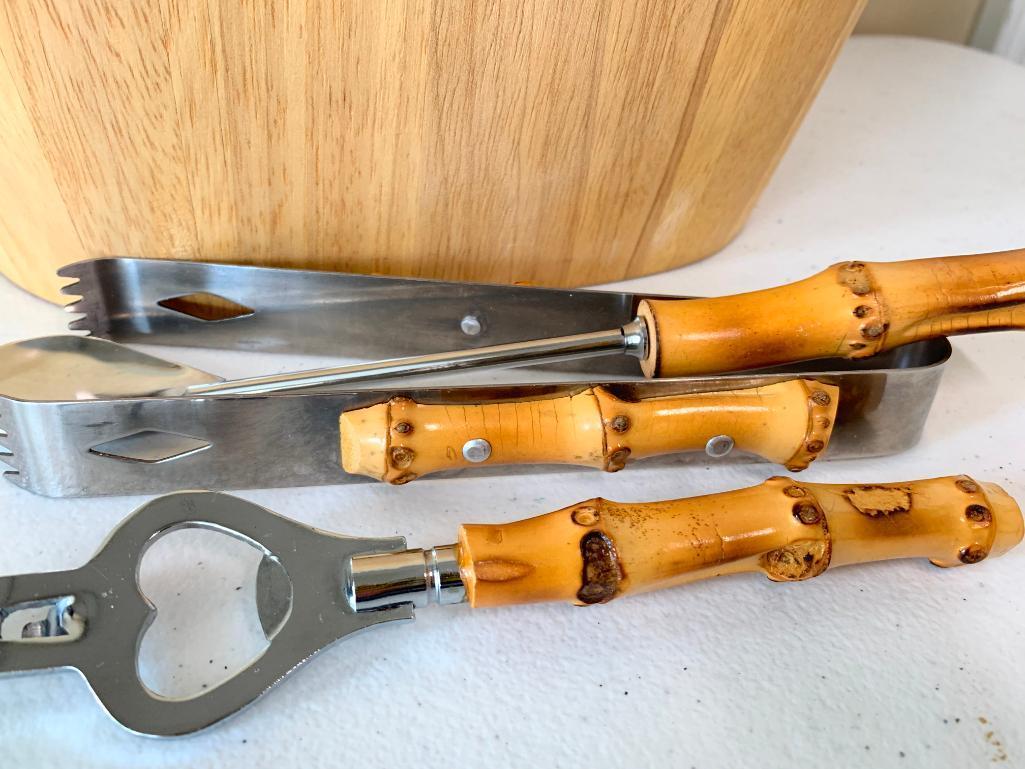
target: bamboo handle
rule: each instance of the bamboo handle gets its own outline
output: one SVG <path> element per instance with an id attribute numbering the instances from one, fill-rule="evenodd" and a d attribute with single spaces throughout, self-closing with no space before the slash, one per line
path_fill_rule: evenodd
<path id="1" fill-rule="evenodd" d="M 849 262 L 837 264 L 810 278 L 780 287 L 733 296 L 698 300 L 643 300 L 638 311 L 649 325 L 649 351 L 641 366 L 647 376 L 682 376 L 755 368 L 824 357 L 862 358 L 914 341 L 957 334 L 1025 328 L 1025 248 L 1006 252 L 884 263 Z"/>
<path id="2" fill-rule="evenodd" d="M 792 471 L 801 470 L 823 452 L 829 440 L 837 406 L 838 388 L 809 380 L 791 380 L 756 388 L 663 397 L 630 402 L 617 397 L 603 387 L 592 387 L 570 396 L 530 401 L 457 405 L 428 405 L 404 398 L 341 414 L 339 422 L 342 460 L 344 470 L 398 485 L 435 471 L 483 465 L 534 463 L 562 463 L 602 468 L 608 471 L 620 470 L 628 459 L 702 449 L 714 436 L 729 435 L 737 448 L 784 465 Z M 464 447 L 471 444 L 491 450 L 486 458 L 464 456 Z"/>
<path id="3" fill-rule="evenodd" d="M 602 603 L 620 596 L 737 572 L 763 572 L 774 581 L 798 581 L 820 575 L 827 567 L 905 557 L 924 557 L 941 566 L 968 564 L 1007 552 L 1023 538 L 1023 519 L 1017 504 L 998 485 L 977 483 L 964 475 L 905 483 L 872 485 L 800 484 L 786 477 L 775 477 L 758 486 L 714 495 L 662 502 L 623 504 L 597 498 L 542 516 L 503 525 L 464 525 L 459 532 L 459 567 L 472 606 L 486 606 L 559 600 L 585 604 Z"/>

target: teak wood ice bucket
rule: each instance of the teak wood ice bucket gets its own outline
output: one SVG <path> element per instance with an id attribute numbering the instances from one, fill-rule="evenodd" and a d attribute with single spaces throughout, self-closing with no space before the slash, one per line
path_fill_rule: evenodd
<path id="1" fill-rule="evenodd" d="M 6 0 L 0 17 L 0 271 L 30 291 L 57 300 L 57 266 L 99 255 L 134 255 L 545 285 L 591 284 L 661 270 L 702 258 L 723 246 L 739 230 L 858 15 L 864 0 L 609 0 L 605 2 L 402 0 L 222 2 L 197 0 Z"/>

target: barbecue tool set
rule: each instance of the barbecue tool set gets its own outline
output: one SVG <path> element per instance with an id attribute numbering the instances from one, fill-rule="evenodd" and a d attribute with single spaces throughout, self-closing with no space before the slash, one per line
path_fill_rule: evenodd
<path id="1" fill-rule="evenodd" d="M 965 476 L 895 484 L 826 485 L 775 477 L 755 488 L 662 503 L 622 504 L 599 499 L 505 526 L 463 526 L 455 545 L 408 551 L 402 538 L 362 539 L 323 533 L 226 494 L 177 489 L 293 486 L 376 480 L 401 485 L 431 474 L 526 471 L 563 463 L 616 471 L 635 461 L 680 462 L 683 452 L 753 455 L 798 472 L 818 457 L 869 456 L 900 452 L 917 442 L 956 333 L 1025 328 L 1025 250 L 890 263 L 845 262 L 794 284 L 730 297 L 699 299 L 460 283 L 128 258 L 97 259 L 63 268 L 81 336 L 47 337 L 0 346 L 0 459 L 11 467 L 7 479 L 49 497 L 169 491 L 124 520 L 89 563 L 71 571 L 0 578 L 0 674 L 69 667 L 79 670 L 115 720 L 140 734 L 179 735 L 205 727 L 242 708 L 321 648 L 371 624 L 412 617 L 414 605 L 468 602 L 474 607 L 562 599 L 584 605 L 718 575 L 757 570 L 778 581 L 801 581 L 839 564 L 922 556 L 942 566 L 974 563 L 1007 551 L 1022 539 L 1022 513 L 1005 491 Z M 259 616 L 270 646 L 248 669 L 194 698 L 174 700 L 155 695 L 137 678 L 136 649 L 155 611 L 136 583 L 141 556 L 161 535 L 186 527 L 210 528 L 246 540 L 264 554 L 256 587 Z M 137 351 L 132 343 L 375 358 L 376 362 L 232 380 Z M 461 369 L 538 364 L 513 383 L 437 384 L 416 377 Z"/>

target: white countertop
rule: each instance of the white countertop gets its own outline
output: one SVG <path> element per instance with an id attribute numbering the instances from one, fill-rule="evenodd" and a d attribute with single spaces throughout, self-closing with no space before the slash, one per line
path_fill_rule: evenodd
<path id="1" fill-rule="evenodd" d="M 466 607 L 421 609 L 416 623 L 376 629 L 333 647 L 238 717 L 187 740 L 153 741 L 130 736 L 107 718 L 74 672 L 0 680 L 0 766 L 34 766 L 52 760 L 77 767 L 502 766 L 676 767 L 933 766 L 1025 765 L 1025 545 L 1001 559 L 947 571 L 914 560 L 837 569 L 807 583 L 776 584 L 754 575 L 725 578 L 585 609 L 556 605 L 472 611 Z M 734 243 L 710 261 L 621 285 L 672 293 L 731 293 L 788 282 L 845 259 L 883 260 L 997 250 L 1025 246 L 1025 68 L 969 49 L 903 38 L 857 38 L 849 42 L 745 230 Z M 547 512 L 595 495 L 628 502 L 687 496 L 756 484 L 779 468 L 752 464 L 720 466 L 423 482 L 399 489 L 375 485 L 242 492 L 242 496 L 319 528 L 365 535 L 405 535 L 413 547 L 448 542 L 461 522 L 497 522 Z M 859 482 L 899 481 L 964 472 L 1000 484 L 1024 502 L 1025 336 L 1005 333 L 958 339 L 920 446 L 897 457 L 819 464 L 801 476 L 808 481 Z M 158 605 L 174 600 L 151 631 L 179 655 L 165 667 L 175 683 L 213 684 L 228 654 L 245 648 L 229 634 L 253 629 L 253 611 L 240 609 L 255 558 L 220 569 L 209 561 L 220 551 L 203 534 L 183 533 L 164 539 L 147 558 L 143 583 Z M 72 568 L 87 560 L 116 523 L 145 498 L 48 500 L 0 483 L 0 574 Z M 0 280 L 0 342 L 62 332 L 68 316 Z M 163 349 L 157 353 L 231 375 L 237 363 L 204 352 Z M 190 612 L 207 618 L 204 627 L 188 626 Z M 143 645 L 147 669 L 155 670 L 153 650 Z M 247 359 L 253 371 L 275 364 Z"/>

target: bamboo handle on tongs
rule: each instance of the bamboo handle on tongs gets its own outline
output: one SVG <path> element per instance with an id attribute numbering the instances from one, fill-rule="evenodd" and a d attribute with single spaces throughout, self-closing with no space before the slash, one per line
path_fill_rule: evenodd
<path id="1" fill-rule="evenodd" d="M 1025 328 L 1025 248 L 1006 252 L 883 263 L 843 262 L 807 279 L 779 287 L 734 296 L 689 300 L 644 300 L 638 311 L 648 324 L 649 347 L 641 366 L 647 376 L 673 377 L 756 368 L 816 358 L 864 358 L 914 341 L 967 333 Z"/>
<path id="2" fill-rule="evenodd" d="M 998 486 L 960 476 L 901 483 L 862 485 L 800 483 L 785 477 L 774 477 L 759 486 L 713 495 L 661 502 L 624 504 L 597 498 L 534 518 L 501 525 L 465 525 L 460 530 L 458 558 L 469 601 L 476 607 L 558 600 L 586 604 L 602 603 L 620 596 L 738 572 L 762 572 L 774 581 L 798 581 L 817 576 L 829 567 L 897 558 L 924 557 L 941 566 L 969 564 L 1004 553 L 1022 540 L 1023 520 L 1018 505 Z"/>
<path id="3" fill-rule="evenodd" d="M 590 387 L 572 395 L 534 400 L 464 404 L 423 404 L 400 396 L 380 404 L 343 413 L 339 421 L 343 467 L 349 473 L 365 475 L 399 485 L 430 473 L 448 469 L 531 463 L 562 463 L 619 471 L 629 460 L 669 453 L 700 450 L 719 440 L 798 472 L 825 451 L 832 430 L 839 394 L 838 388 L 811 380 L 798 379 L 738 390 L 677 395 L 631 401 L 619 398 L 603 386 Z"/>

